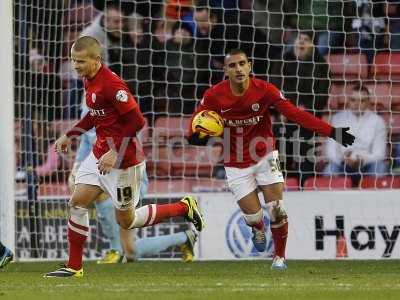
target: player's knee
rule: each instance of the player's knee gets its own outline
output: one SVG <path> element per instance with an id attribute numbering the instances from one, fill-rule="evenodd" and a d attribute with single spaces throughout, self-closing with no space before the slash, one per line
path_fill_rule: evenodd
<path id="1" fill-rule="evenodd" d="M 117 219 L 117 222 L 122 229 L 128 230 L 134 228 L 135 228 L 135 216 L 133 213 L 131 216 L 127 216 L 121 217 L 120 215 Z"/>
<path id="2" fill-rule="evenodd" d="M 254 224 L 257 224 L 263 220 L 263 211 L 261 208 L 260 210 L 253 214 L 243 214 L 243 216 L 245 220 L 246 224 L 248 224 L 250 226 Z"/>
<path id="3" fill-rule="evenodd" d="M 81 207 L 77 205 L 74 205 L 70 203 L 69 205 L 69 209 L 70 215 L 86 215 L 84 214 L 88 213 L 88 209 L 84 207 Z"/>
<path id="4" fill-rule="evenodd" d="M 287 215 L 286 211 L 284 207 L 283 200 L 274 200 L 276 201 L 271 201 L 267 203 L 268 212 L 270 217 L 271 223 L 283 223 L 287 222 Z"/>
<path id="5" fill-rule="evenodd" d="M 87 205 L 86 201 L 78 194 L 77 193 L 73 193 L 69 202 L 69 207 L 75 207 L 88 208 Z"/>
<path id="6" fill-rule="evenodd" d="M 70 204 L 69 207 L 69 218 L 73 223 L 87 227 L 89 227 L 89 216 L 88 209 L 83 207 L 75 206 Z"/>
<path id="7" fill-rule="evenodd" d="M 132 226 L 132 223 L 135 223 L 132 221 L 133 222 L 129 221 L 125 221 L 125 220 L 123 221 L 119 221 L 118 223 L 121 228 L 127 230 L 134 228 L 130 226 Z"/>

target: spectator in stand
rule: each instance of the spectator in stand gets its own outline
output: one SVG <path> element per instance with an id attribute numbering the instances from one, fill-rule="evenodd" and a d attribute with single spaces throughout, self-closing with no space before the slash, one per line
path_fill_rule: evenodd
<path id="1" fill-rule="evenodd" d="M 165 9 L 165 13 L 166 17 L 175 20 L 175 21 L 184 19 L 186 15 L 190 15 L 192 14 L 192 10 L 191 8 L 193 0 L 167 0 L 166 2 Z"/>
<path id="2" fill-rule="evenodd" d="M 123 34 L 124 41 L 123 48 L 119 49 L 121 55 L 120 58 L 120 68 L 122 68 L 122 74 L 129 86 L 132 92 L 135 96 L 139 97 L 139 84 L 140 80 L 139 76 L 141 75 L 139 71 L 140 59 L 144 59 L 143 55 L 138 55 L 143 53 L 142 45 L 145 36 L 143 26 L 144 18 L 140 15 L 136 13 L 132 13 L 124 18 L 124 30 L 127 30 Z M 142 64 L 148 65 L 148 60 L 143 60 Z M 146 55 L 150 56 L 150 51 L 146 51 Z M 146 44 L 145 46 L 147 47 L 151 46 Z"/>
<path id="3" fill-rule="evenodd" d="M 90 36 L 96 38 L 102 46 L 104 63 L 109 66 L 110 69 L 126 81 L 132 93 L 135 95 L 134 76 L 134 72 L 132 69 L 132 64 L 129 63 L 129 56 L 127 55 L 133 47 L 130 37 L 126 32 L 125 27 L 125 17 L 134 11 L 134 7 L 133 3 L 114 1 L 106 1 L 103 5 L 99 5 L 97 8 L 104 10 L 93 21 L 91 24 L 82 31 L 81 36 Z"/>
<path id="4" fill-rule="evenodd" d="M 286 97 L 292 101 L 296 106 L 301 106 L 320 117 L 323 109 L 326 106 L 329 88 L 329 67 L 325 60 L 316 49 L 313 43 L 314 36 L 314 32 L 310 31 L 298 32 L 293 49 L 289 52 L 285 53 L 282 61 L 275 63 L 272 68 L 272 73 L 277 76 L 273 83 L 282 89 Z"/>
<path id="5" fill-rule="evenodd" d="M 195 36 L 196 40 L 195 43 L 196 55 L 200 58 L 208 61 L 206 70 L 202 70 L 206 76 L 210 78 L 210 83 L 215 83 L 223 78 L 223 62 L 224 52 L 227 47 L 224 38 L 224 34 L 225 28 L 222 23 L 219 23 L 221 10 L 215 9 L 211 9 L 204 3 L 199 2 L 196 6 L 194 11 L 195 31 Z"/>
<path id="6" fill-rule="evenodd" d="M 254 27 L 251 17 L 247 14 L 241 14 L 236 10 L 230 10 L 229 16 L 224 16 L 222 24 L 222 16 L 223 10 L 209 7 L 207 0 L 199 0 L 196 4 L 194 14 L 194 18 L 196 25 L 196 44 L 195 48 L 198 56 L 207 56 L 209 68 L 212 72 L 211 77 L 211 83 L 215 83 L 223 79 L 224 74 L 222 69 L 224 61 L 224 54 L 231 49 L 241 48 L 252 59 L 252 69 L 254 74 L 265 78 L 267 74 L 268 64 L 268 58 L 272 59 L 276 57 L 280 57 L 281 50 L 269 44 L 266 36 L 264 32 Z"/>
<path id="7" fill-rule="evenodd" d="M 150 126 L 153 125 L 155 115 L 159 113 L 158 108 L 154 106 L 155 102 L 154 96 L 161 93 L 165 95 L 165 75 L 166 70 L 165 65 L 165 43 L 162 35 L 154 34 L 146 27 L 145 19 L 135 12 L 126 18 L 126 26 L 131 42 L 131 47 L 125 49 L 124 55 L 126 55 L 127 64 L 131 66 L 133 91 L 137 97 L 141 110 L 148 120 Z M 158 23 L 162 23 L 162 20 L 157 20 L 152 25 L 156 28 Z"/>
<path id="8" fill-rule="evenodd" d="M 290 99 L 297 106 L 311 113 L 320 118 L 327 103 L 330 83 L 329 78 L 329 67 L 325 60 L 317 50 L 313 43 L 314 32 L 307 31 L 298 33 L 294 46 L 291 51 L 285 54 L 282 61 L 274 63 L 272 67 L 272 81 L 277 87 L 281 89 L 287 99 Z M 314 176 L 315 170 L 315 155 L 314 151 L 316 146 L 314 133 L 304 128 L 300 128 L 297 124 L 292 124 L 285 122 L 285 125 L 279 124 L 274 129 L 277 137 L 281 137 L 280 142 L 280 148 L 285 146 L 286 159 L 282 160 L 286 163 L 286 169 L 289 176 L 293 175 L 299 178 L 302 184 L 307 177 Z"/>
<path id="9" fill-rule="evenodd" d="M 371 1 L 363 0 L 356 0 L 356 17 L 352 20 L 353 42 L 357 48 L 362 50 L 367 56 L 368 62 L 372 63 L 376 50 L 384 48 L 385 19 L 382 14 L 380 3 L 375 3 Z"/>
<path id="10" fill-rule="evenodd" d="M 24 75 L 24 84 L 25 90 L 24 99 L 18 101 L 25 104 L 24 110 L 22 110 L 17 114 L 21 114 L 21 119 L 28 118 L 31 123 L 30 129 L 23 128 L 30 132 L 24 132 L 25 138 L 29 137 L 33 137 L 32 142 L 33 149 L 29 151 L 33 158 L 34 167 L 43 166 L 47 163 L 48 153 L 52 143 L 53 136 L 49 126 L 50 122 L 61 118 L 62 99 L 61 94 L 61 81 L 54 69 L 54 65 L 50 64 L 49 60 L 41 53 L 47 52 L 38 45 L 29 49 L 29 55 L 28 60 L 29 64 L 29 68 Z M 41 173 L 40 176 L 45 176 L 50 175 L 56 170 L 57 164 L 55 168 L 51 168 L 46 172 Z M 22 123 L 26 126 L 26 121 Z M 18 110 L 23 107 L 17 107 Z"/>
<path id="11" fill-rule="evenodd" d="M 82 31 L 81 36 L 91 36 L 97 39 L 101 44 L 104 51 L 102 55 L 104 62 L 110 66 L 109 49 L 114 46 L 120 47 L 122 34 L 124 13 L 121 10 L 119 1 L 111 1 L 104 5 L 104 7 L 99 7 L 103 12 L 98 15 L 92 22 L 89 26 L 88 26 Z"/>
<path id="12" fill-rule="evenodd" d="M 390 0 L 384 3 L 384 7 L 385 25 L 386 23 L 385 29 L 385 33 L 384 40 L 385 48 L 394 51 L 400 51 L 400 2 L 397 0 Z"/>
<path id="13" fill-rule="evenodd" d="M 192 14 L 191 5 L 193 0 L 167 0 L 162 10 L 161 15 L 156 22 L 156 25 L 153 31 L 155 35 L 157 35 L 159 40 L 165 43 L 173 38 L 173 30 L 175 23 L 179 21 L 187 16 Z"/>
<path id="14" fill-rule="evenodd" d="M 149 121 L 150 126 L 152 122 L 153 113 L 152 109 L 152 97 L 153 89 L 157 87 L 157 82 L 161 82 L 165 79 L 160 75 L 165 71 L 164 61 L 162 55 L 165 46 L 164 42 L 165 36 L 158 34 L 151 35 L 144 26 L 144 18 L 137 13 L 132 12 L 135 8 L 133 4 L 129 2 L 107 1 L 105 5 L 97 7 L 104 10 L 93 22 L 91 25 L 84 29 L 81 35 L 88 35 L 98 39 L 103 46 L 104 62 L 109 65 L 110 69 L 123 78 L 129 86 L 131 93 L 137 97 L 141 110 Z M 158 18 L 153 25 L 158 29 L 158 24 L 163 23 L 162 19 Z"/>
<path id="15" fill-rule="evenodd" d="M 326 154 L 329 162 L 325 169 L 325 175 L 350 175 L 352 179 L 354 188 L 358 186 L 362 174 L 373 176 L 379 176 L 384 175 L 387 171 L 387 167 L 384 161 L 385 157 L 387 142 L 387 131 L 385 122 L 382 117 L 369 110 L 370 102 L 370 94 L 367 88 L 361 84 L 357 84 L 348 99 L 348 105 L 347 109 L 334 115 L 331 122 L 332 126 L 339 126 L 350 127 L 352 132 L 356 137 L 354 144 L 347 148 L 339 146 L 328 140 L 326 146 Z"/>
<path id="16" fill-rule="evenodd" d="M 293 1 L 287 0 L 280 1 L 260 0 L 254 0 L 252 4 L 250 0 L 254 16 L 254 25 L 264 32 L 266 34 L 268 41 L 274 45 L 281 47 L 285 40 L 284 36 L 286 28 L 293 28 L 297 27 L 297 23 L 294 19 L 293 8 Z M 292 43 L 293 44 L 293 38 Z"/>
<path id="17" fill-rule="evenodd" d="M 350 19 L 345 17 L 351 14 L 351 1 L 332 0 L 328 1 L 312 0 L 305 0 L 301 1 L 289 1 L 288 5 L 291 6 L 287 12 L 292 13 L 292 18 L 297 19 L 296 23 L 299 30 L 311 30 L 315 32 L 316 39 L 315 40 L 317 48 L 321 55 L 325 55 L 329 53 L 340 52 L 344 50 L 345 34 L 346 30 L 350 27 L 349 20 Z"/>
<path id="18" fill-rule="evenodd" d="M 200 77 L 205 73 L 196 74 L 197 69 L 206 67 L 205 63 L 200 62 L 203 57 L 196 59 L 194 49 L 194 41 L 192 36 L 190 27 L 185 24 L 187 23 L 176 22 L 172 30 L 173 38 L 166 43 L 166 55 L 167 77 L 169 105 L 168 109 L 169 113 L 178 114 L 191 115 L 194 110 L 196 103 L 196 99 L 200 98 L 202 94 L 197 87 L 197 83 L 206 83 L 209 79 Z"/>

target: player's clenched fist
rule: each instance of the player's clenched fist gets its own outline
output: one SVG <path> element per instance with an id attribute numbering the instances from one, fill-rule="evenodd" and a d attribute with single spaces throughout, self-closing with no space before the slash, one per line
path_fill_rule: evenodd
<path id="1" fill-rule="evenodd" d="M 55 145 L 55 149 L 57 153 L 67 152 L 68 151 L 68 147 L 71 143 L 71 142 L 70 138 L 65 135 L 62 135 L 61 137 L 56 140 Z"/>
<path id="2" fill-rule="evenodd" d="M 115 151 L 111 149 L 110 150 L 100 157 L 99 161 L 97 162 L 98 166 L 98 170 L 100 171 L 100 174 L 104 174 L 102 175 L 109 173 L 111 169 L 115 166 L 117 159 L 118 156 L 116 151 Z"/>

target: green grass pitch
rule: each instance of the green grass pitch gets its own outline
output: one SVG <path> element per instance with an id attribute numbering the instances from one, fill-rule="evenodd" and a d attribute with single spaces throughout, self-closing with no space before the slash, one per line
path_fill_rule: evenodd
<path id="1" fill-rule="evenodd" d="M 338 300 L 351 299 L 396 300 L 400 299 L 400 262 L 395 260 L 386 261 L 289 261 L 289 269 L 285 272 L 270 271 L 270 261 L 208 262 L 196 262 L 192 263 L 144 261 L 130 264 L 97 265 L 93 262 L 85 263 L 85 278 L 70 278 L 64 279 L 42 278 L 43 272 L 52 271 L 58 264 L 54 262 L 28 263 L 11 263 L 0 271 L 0 299 L 23 299 L 36 300 L 52 299 L 56 300 L 67 299 L 77 300 L 82 299 L 138 299 L 142 300 L 153 299 L 159 300 L 200 299 L 231 300 L 235 299 L 248 300 L 258 299 L 301 300 Z"/>

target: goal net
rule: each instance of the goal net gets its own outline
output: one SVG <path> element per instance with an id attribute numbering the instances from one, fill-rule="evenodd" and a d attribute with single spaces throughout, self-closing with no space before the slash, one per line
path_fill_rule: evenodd
<path id="1" fill-rule="evenodd" d="M 69 52 L 72 43 L 80 35 L 96 36 L 104 47 L 104 62 L 127 82 L 146 118 L 146 125 L 140 134 L 147 158 L 147 172 L 149 180 L 148 200 L 168 201 L 186 192 L 227 192 L 221 145 L 206 148 L 189 146 L 184 138 L 191 115 L 206 89 L 224 78 L 223 65 L 224 54 L 230 49 L 239 48 L 245 51 L 251 60 L 254 75 L 274 83 L 291 102 L 313 114 L 340 127 L 348 124 L 360 138 L 356 146 L 347 151 L 291 123 L 271 108 L 271 114 L 286 183 L 286 190 L 325 190 L 400 187 L 400 143 L 400 34 L 399 5 L 391 1 L 269 1 L 167 0 L 163 1 L 15 0 L 14 5 L 15 128 L 16 163 L 16 258 L 64 259 L 67 251 L 66 227 L 67 205 L 70 194 L 68 179 L 74 163 L 79 141 L 75 141 L 68 155 L 56 156 L 53 142 L 80 118 L 84 87 L 72 67 Z M 93 259 L 100 257 L 109 246 L 93 209 L 90 215 L 91 232 L 85 257 Z M 183 220 L 174 220 L 153 230 L 141 230 L 138 236 L 149 236 L 176 232 L 189 228 Z M 181 254 L 175 249 L 170 249 L 154 257 L 178 258 Z"/>

